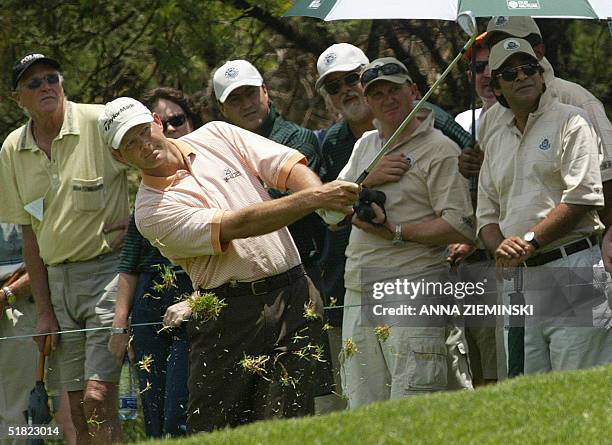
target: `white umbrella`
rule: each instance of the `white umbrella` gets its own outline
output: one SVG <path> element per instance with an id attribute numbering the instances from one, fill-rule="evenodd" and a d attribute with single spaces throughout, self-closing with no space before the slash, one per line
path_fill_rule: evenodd
<path id="1" fill-rule="evenodd" d="M 438 19 L 455 21 L 462 12 L 471 11 L 475 17 L 486 17 L 502 15 L 509 16 L 527 16 L 547 18 L 570 18 L 603 19 L 612 20 L 612 0 L 426 0 L 422 1 L 390 0 L 295 0 L 292 8 L 284 16 L 303 16 L 316 17 L 327 21 L 343 19 Z"/>

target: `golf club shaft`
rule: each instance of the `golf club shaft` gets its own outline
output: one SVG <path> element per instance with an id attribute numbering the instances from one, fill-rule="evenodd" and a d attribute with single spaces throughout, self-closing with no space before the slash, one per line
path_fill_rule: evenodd
<path id="1" fill-rule="evenodd" d="M 453 60 L 441 75 L 413 109 L 392 135 L 387 141 L 374 159 L 355 181 L 357 184 L 361 184 L 366 178 L 371 171 L 375 168 L 378 163 L 394 144 L 406 127 L 414 118 L 434 91 L 444 80 L 457 63 L 459 62 L 465 53 L 471 46 L 474 42 L 478 34 L 475 31 L 460 52 Z"/>

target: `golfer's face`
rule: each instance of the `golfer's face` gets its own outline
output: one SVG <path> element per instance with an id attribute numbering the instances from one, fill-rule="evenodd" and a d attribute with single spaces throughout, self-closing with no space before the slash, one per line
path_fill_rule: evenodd
<path id="1" fill-rule="evenodd" d="M 164 161 L 164 147 L 162 141 L 163 135 L 161 125 L 157 122 L 138 125 L 130 129 L 124 136 L 118 149 L 122 157 L 126 162 L 143 170 L 149 170 L 161 165 Z M 156 117 L 157 121 L 160 118 Z"/>

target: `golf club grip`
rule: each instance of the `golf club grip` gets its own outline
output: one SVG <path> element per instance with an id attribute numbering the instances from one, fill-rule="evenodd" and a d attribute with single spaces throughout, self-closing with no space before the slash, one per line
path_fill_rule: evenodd
<path id="1" fill-rule="evenodd" d="M 45 362 L 46 356 L 50 353 L 51 347 L 51 336 L 45 336 L 45 343 L 43 349 L 39 354 L 38 364 L 37 368 L 36 377 L 36 382 L 40 382 L 44 381 L 45 367 Z"/>

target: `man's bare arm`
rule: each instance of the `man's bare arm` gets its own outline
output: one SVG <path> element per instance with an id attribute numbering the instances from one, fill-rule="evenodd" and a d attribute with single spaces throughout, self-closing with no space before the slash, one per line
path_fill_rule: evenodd
<path id="1" fill-rule="evenodd" d="M 23 245 L 23 255 L 28 273 L 30 277 L 32 292 L 36 303 L 37 313 L 37 333 L 44 333 L 57 331 L 59 327 L 51 302 L 47 271 L 46 267 L 40 256 L 37 239 L 30 225 L 22 225 Z M 44 347 L 44 337 L 34 337 L 41 352 Z M 54 335 L 52 341 L 53 350 L 57 345 L 59 339 L 57 335 Z"/>
<path id="2" fill-rule="evenodd" d="M 531 229 L 535 234 L 535 238 L 541 247 L 545 246 L 564 236 L 574 228 L 585 214 L 590 211 L 596 208 L 592 206 L 560 203 L 543 219 Z"/>
<path id="3" fill-rule="evenodd" d="M 488 251 L 492 254 L 495 254 L 495 252 L 504 239 L 503 235 L 498 224 L 486 224 L 480 231 L 479 237 L 483 242 Z"/>
<path id="4" fill-rule="evenodd" d="M 309 178 L 301 179 L 296 178 L 292 179 L 293 170 L 288 179 L 288 185 L 295 190 L 300 190 L 288 196 L 273 200 L 260 203 L 235 211 L 226 211 L 221 219 L 220 240 L 224 243 L 236 239 L 262 235 L 275 231 L 290 224 L 320 208 L 342 212 L 349 215 L 352 211 L 352 205 L 358 198 L 358 184 L 342 181 L 333 181 L 318 187 Z"/>

